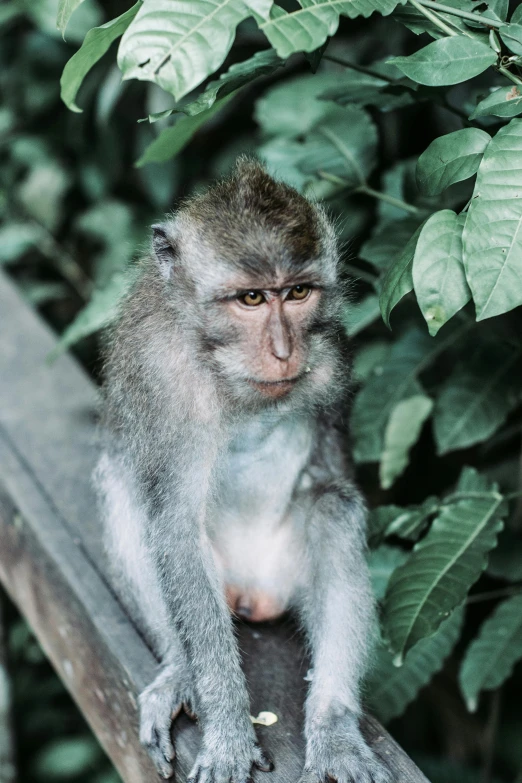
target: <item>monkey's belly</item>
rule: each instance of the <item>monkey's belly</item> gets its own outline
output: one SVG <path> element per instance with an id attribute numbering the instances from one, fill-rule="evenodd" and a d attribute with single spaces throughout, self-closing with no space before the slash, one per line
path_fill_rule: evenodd
<path id="1" fill-rule="evenodd" d="M 224 536 L 212 542 L 215 561 L 222 580 L 225 595 L 230 611 L 243 619 L 253 622 L 260 622 L 273 620 L 281 616 L 289 607 L 299 585 L 303 569 L 299 567 L 300 559 L 300 546 L 296 541 L 295 531 L 289 522 L 274 529 L 270 526 L 229 525 Z"/>

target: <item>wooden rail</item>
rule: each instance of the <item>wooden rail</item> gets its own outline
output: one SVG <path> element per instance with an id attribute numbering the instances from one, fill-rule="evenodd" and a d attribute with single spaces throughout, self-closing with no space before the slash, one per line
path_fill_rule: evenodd
<path id="1" fill-rule="evenodd" d="M 137 738 L 137 693 L 153 679 L 158 663 L 123 610 L 108 577 L 90 479 L 96 456 L 96 387 L 72 357 L 66 354 L 49 367 L 46 358 L 57 342 L 51 330 L 26 303 L 9 280 L 0 273 L 0 580 L 32 627 L 40 643 L 126 783 L 148 783 L 158 779 Z M 276 761 L 276 770 L 269 775 L 258 775 L 267 783 L 297 783 L 303 760 L 302 720 L 307 664 L 296 629 L 289 621 L 270 627 L 240 627 L 239 640 L 252 702 L 252 715 L 267 709 L 280 718 L 272 727 L 259 727 L 260 740 Z M 426 778 L 381 726 L 368 715 L 362 727 L 374 748 L 394 772 L 397 783 L 426 783 Z M 174 729 L 177 751 L 177 780 L 185 781 L 199 745 L 199 728 L 184 717 L 177 720 Z"/>

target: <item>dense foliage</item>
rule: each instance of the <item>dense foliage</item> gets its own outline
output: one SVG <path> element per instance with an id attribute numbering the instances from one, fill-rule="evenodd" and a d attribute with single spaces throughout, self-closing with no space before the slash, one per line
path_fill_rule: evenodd
<path id="1" fill-rule="evenodd" d="M 499 693 L 506 680 L 519 684 L 522 653 L 522 513 L 520 481 L 522 365 L 522 6 L 503 0 L 448 0 L 443 5 L 429 0 L 305 0 L 276 4 L 269 0 L 149 0 L 109 2 L 106 18 L 95 0 L 7 0 L 0 10 L 0 89 L 0 180 L 3 191 L 0 263 L 9 264 L 27 295 L 62 332 L 61 349 L 71 345 L 96 370 L 93 334 L 110 321 L 129 278 L 128 265 L 147 239 L 146 226 L 185 193 L 227 170 L 238 153 L 246 151 L 262 157 L 270 169 L 306 194 L 327 200 L 349 245 L 344 272 L 352 280 L 353 300 L 346 308 L 345 327 L 353 339 L 356 388 L 351 419 L 357 473 L 373 508 L 370 519 L 370 563 L 382 611 L 382 643 L 366 689 L 369 705 L 386 722 L 410 710 L 394 730 L 435 781 L 479 780 L 472 767 L 482 762 L 483 780 L 492 780 L 493 758 L 500 781 L 522 781 L 522 755 L 509 740 L 522 727 L 508 696 L 499 710 Z M 437 689 L 421 690 L 446 664 Z M 453 763 L 427 758 L 446 750 Z M 67 44 L 55 30 L 55 13 Z"/>

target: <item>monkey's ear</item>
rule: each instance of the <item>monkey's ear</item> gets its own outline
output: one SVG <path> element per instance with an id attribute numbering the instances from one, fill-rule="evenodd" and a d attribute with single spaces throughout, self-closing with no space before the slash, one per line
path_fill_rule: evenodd
<path id="1" fill-rule="evenodd" d="M 177 255 L 177 250 L 171 235 L 170 237 L 167 224 L 156 224 L 152 226 L 153 237 L 152 235 L 152 248 L 161 273 L 165 279 L 169 279 L 172 273 Z"/>

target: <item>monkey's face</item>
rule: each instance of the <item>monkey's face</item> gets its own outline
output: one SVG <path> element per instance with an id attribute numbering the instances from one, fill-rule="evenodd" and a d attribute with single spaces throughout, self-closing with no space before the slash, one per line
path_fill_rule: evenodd
<path id="1" fill-rule="evenodd" d="M 221 379 L 225 381 L 234 398 L 245 402 L 262 403 L 300 396 L 314 388 L 326 386 L 333 378 L 338 353 L 326 344 L 323 330 L 316 328 L 324 320 L 327 292 L 318 279 L 305 273 L 263 281 L 254 278 L 250 281 L 245 279 L 227 283 L 226 290 L 213 303 L 207 312 L 207 336 L 213 338 L 212 362 Z"/>

